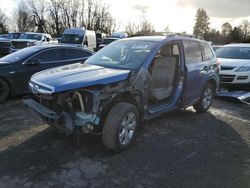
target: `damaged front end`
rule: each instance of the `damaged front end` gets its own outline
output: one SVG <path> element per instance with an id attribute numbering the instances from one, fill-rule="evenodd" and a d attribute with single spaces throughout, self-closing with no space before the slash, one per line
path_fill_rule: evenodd
<path id="1" fill-rule="evenodd" d="M 60 132 L 64 132 L 67 134 L 72 134 L 76 130 L 82 130 L 82 132 L 87 133 L 99 134 L 102 130 L 101 125 L 101 114 L 107 103 L 111 102 L 117 93 L 121 92 L 127 83 L 128 82 L 124 81 L 118 83 L 106 85 L 106 86 L 99 85 L 99 86 L 80 89 L 77 90 L 50 94 L 45 92 L 45 94 L 38 91 L 31 97 L 26 97 L 23 101 L 25 105 L 31 108 L 36 111 L 45 122 L 51 126 L 57 128 Z"/>

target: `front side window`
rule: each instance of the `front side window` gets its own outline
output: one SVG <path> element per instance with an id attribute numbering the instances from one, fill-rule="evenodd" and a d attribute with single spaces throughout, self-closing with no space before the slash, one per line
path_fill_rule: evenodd
<path id="1" fill-rule="evenodd" d="M 186 64 L 195 63 L 203 62 L 202 61 L 202 57 L 198 42 L 194 41 L 183 41 L 184 48 L 185 54 L 185 60 Z"/>
<path id="2" fill-rule="evenodd" d="M 80 59 L 91 56 L 93 54 L 91 53 L 90 52 L 78 49 L 65 49 L 65 53 L 64 55 L 65 59 L 69 60 L 72 59 L 72 60 L 76 59 Z"/>
<path id="3" fill-rule="evenodd" d="M 85 64 L 91 64 L 96 65 L 113 68 L 130 69 L 136 69 L 140 67 L 140 66 L 151 51 L 154 47 L 156 43 L 155 41 L 130 40 L 120 40 L 112 43 L 106 47 L 99 51 L 88 59 Z"/>
<path id="4" fill-rule="evenodd" d="M 38 59 L 42 62 L 40 63 L 46 63 L 53 62 L 57 61 L 64 60 L 64 53 L 65 53 L 64 49 L 50 49 L 52 50 L 48 50 L 40 53 L 34 56 L 32 59 Z"/>
<path id="5" fill-rule="evenodd" d="M 203 57 L 203 61 L 208 61 L 212 59 L 213 57 L 214 56 L 212 51 L 209 45 L 205 43 L 201 43 L 200 46 L 202 51 Z"/>

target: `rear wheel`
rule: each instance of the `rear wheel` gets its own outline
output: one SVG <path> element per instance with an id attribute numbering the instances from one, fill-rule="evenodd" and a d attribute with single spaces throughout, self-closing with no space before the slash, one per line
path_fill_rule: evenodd
<path id="1" fill-rule="evenodd" d="M 0 80 L 0 103 L 4 102 L 8 97 L 10 92 L 9 86 L 7 82 L 1 79 Z"/>
<path id="2" fill-rule="evenodd" d="M 104 124 L 103 131 L 103 142 L 106 147 L 114 151 L 118 152 L 124 150 L 130 146 L 134 139 L 136 134 L 136 132 L 138 125 L 138 112 L 137 108 L 133 105 L 129 103 L 125 102 L 120 102 L 115 105 L 109 112 Z"/>
<path id="3" fill-rule="evenodd" d="M 200 113 L 205 112 L 209 109 L 212 103 L 213 98 L 214 94 L 214 87 L 211 85 L 213 84 L 207 83 L 203 89 L 202 93 L 198 102 L 199 103 L 194 104 L 193 106 L 196 111 Z"/>

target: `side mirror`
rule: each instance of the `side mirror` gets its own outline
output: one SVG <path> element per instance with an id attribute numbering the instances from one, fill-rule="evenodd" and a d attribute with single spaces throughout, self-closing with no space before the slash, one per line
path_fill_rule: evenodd
<path id="1" fill-rule="evenodd" d="M 41 64 L 41 63 L 40 59 L 32 59 L 28 60 L 25 64 L 26 65 L 37 65 Z"/>

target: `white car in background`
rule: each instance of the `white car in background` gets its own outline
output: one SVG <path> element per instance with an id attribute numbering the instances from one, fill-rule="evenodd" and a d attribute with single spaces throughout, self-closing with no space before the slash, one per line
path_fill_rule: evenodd
<path id="1" fill-rule="evenodd" d="M 230 44 L 218 49 L 216 52 L 217 57 L 220 64 L 220 81 L 221 85 L 230 86 L 245 86 L 250 89 L 250 44 Z"/>

